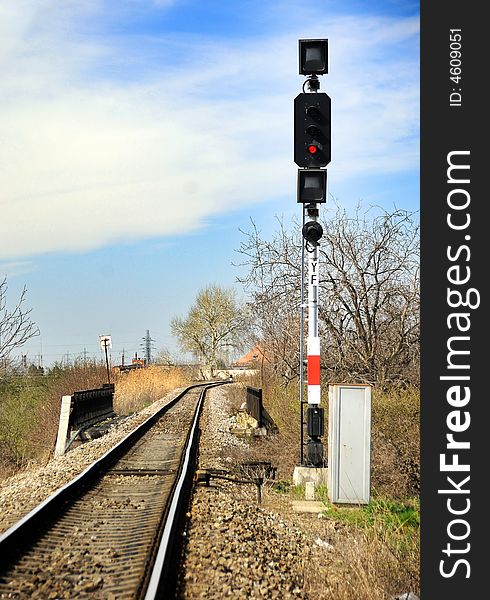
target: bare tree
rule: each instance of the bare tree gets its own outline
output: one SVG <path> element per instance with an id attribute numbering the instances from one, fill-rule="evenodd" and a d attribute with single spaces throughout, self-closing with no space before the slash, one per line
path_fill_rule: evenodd
<path id="1" fill-rule="evenodd" d="M 300 271 L 301 241 L 298 236 L 287 231 L 282 220 L 278 219 L 278 231 L 272 240 L 264 240 L 252 220 L 252 229 L 248 232 L 241 231 L 245 238 L 242 242 L 239 251 L 246 258 L 242 266 L 247 265 L 249 270 L 246 276 L 238 280 L 251 295 L 250 309 L 253 316 L 253 328 L 256 340 L 260 345 L 264 362 L 272 372 L 281 376 L 286 384 L 299 376 L 299 348 L 298 344 L 300 328 Z"/>
<path id="2" fill-rule="evenodd" d="M 327 225 L 321 253 L 324 264 L 322 282 L 323 305 L 320 311 L 320 317 L 325 327 L 326 342 L 329 347 L 326 357 L 325 367 L 331 371 L 363 381 L 380 384 L 398 381 L 417 383 L 419 354 L 419 229 L 410 212 L 398 210 L 373 217 L 359 211 L 351 219 L 342 211 L 338 213 L 333 226 Z"/>
<path id="3" fill-rule="evenodd" d="M 395 381 L 417 383 L 419 352 L 419 230 L 413 214 L 403 210 L 364 212 L 359 208 L 351 218 L 339 207 L 335 216 L 324 225 L 324 236 L 320 245 L 321 265 L 319 322 L 323 348 L 322 367 L 330 379 L 347 379 L 383 385 Z M 238 251 L 247 258 L 245 263 L 249 268 L 247 275 L 240 279 L 251 295 L 254 314 L 257 318 L 258 336 L 275 368 L 288 380 L 298 372 L 299 356 L 299 324 L 301 239 L 298 233 L 289 233 L 279 221 L 279 231 L 271 241 L 263 240 L 254 224 Z"/>
<path id="4" fill-rule="evenodd" d="M 210 370 L 212 376 L 219 360 L 233 350 L 240 350 L 246 342 L 249 326 L 249 320 L 246 308 L 238 303 L 233 290 L 223 288 L 217 285 L 210 285 L 198 293 L 194 304 L 185 318 L 174 317 L 171 321 L 172 332 L 177 338 L 180 346 L 183 351 L 191 352 L 194 356 L 203 362 L 205 367 Z"/>
<path id="5" fill-rule="evenodd" d="M 161 347 L 158 351 L 156 356 L 154 360 L 155 364 L 159 365 L 168 366 L 174 366 L 177 362 L 175 358 L 171 352 L 167 347 Z"/>
<path id="6" fill-rule="evenodd" d="M 25 309 L 23 305 L 25 300 L 27 291 L 24 287 L 16 304 L 11 310 L 7 306 L 7 278 L 5 277 L 0 283 L 0 373 L 8 367 L 10 363 L 11 354 L 15 349 L 20 347 L 32 337 L 39 335 L 39 330 L 31 319 L 30 314 L 32 309 Z"/>

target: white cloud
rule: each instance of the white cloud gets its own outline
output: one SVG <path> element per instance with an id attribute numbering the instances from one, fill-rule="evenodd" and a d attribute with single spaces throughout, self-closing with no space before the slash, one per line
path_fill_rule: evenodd
<path id="1" fill-rule="evenodd" d="M 189 60 L 194 68 L 178 70 L 174 64 L 176 39 L 140 40 L 146 51 L 122 44 L 121 39 L 78 35 L 76 21 L 102 10 L 100 2 L 63 2 L 64 12 L 55 16 L 60 0 L 20 0 L 0 11 L 0 64 L 4 76 L 0 93 L 0 258 L 11 259 L 54 251 L 85 251 L 119 240 L 189 231 L 201 226 L 207 216 L 273 197 L 290 196 L 294 188 L 295 168 L 292 162 L 292 99 L 300 90 L 301 79 L 296 72 L 296 39 L 307 36 L 299 28 L 261 41 L 228 43 L 188 37 Z M 328 32 L 331 50 L 331 75 L 325 77 L 321 87 L 333 97 L 333 161 L 329 176 L 333 181 L 360 173 L 401 171 L 417 167 L 418 75 L 413 56 L 387 54 L 417 36 L 418 21 L 350 17 L 318 22 L 318 37 Z M 277 57 L 273 70 L 264 67 L 264 57 Z"/>
<path id="2" fill-rule="evenodd" d="M 16 277 L 30 272 L 34 270 L 35 268 L 34 264 L 30 261 L 24 261 L 4 262 L 0 261 L 0 280 L 5 276 L 10 277 Z"/>

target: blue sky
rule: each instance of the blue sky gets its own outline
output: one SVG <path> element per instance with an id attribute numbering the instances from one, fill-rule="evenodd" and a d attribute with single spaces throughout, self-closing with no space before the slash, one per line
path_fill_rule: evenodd
<path id="1" fill-rule="evenodd" d="M 300 213 L 295 198 L 296 167 L 293 162 L 292 135 L 293 98 L 300 92 L 304 77 L 298 76 L 297 39 L 328 37 L 330 50 L 330 74 L 322 78 L 321 89 L 332 97 L 332 161 L 328 168 L 329 192 L 349 210 L 361 199 L 368 204 L 417 210 L 419 202 L 419 3 L 399 1 L 359 2 L 314 1 L 114 0 L 7 0 L 0 5 L 0 248 L 0 276 L 8 275 L 10 305 L 25 284 L 28 289 L 27 303 L 42 334 L 24 348 L 31 360 L 42 352 L 44 364 L 86 351 L 97 356 L 99 334 L 112 334 L 115 363 L 124 347 L 128 357 L 135 352 L 148 328 L 158 347 L 176 348 L 168 327 L 171 316 L 184 315 L 201 287 L 213 282 L 232 287 L 239 271 L 230 263 L 239 261 L 240 229 L 247 229 L 251 217 L 266 235 L 273 231 L 276 214 L 288 219 Z"/>

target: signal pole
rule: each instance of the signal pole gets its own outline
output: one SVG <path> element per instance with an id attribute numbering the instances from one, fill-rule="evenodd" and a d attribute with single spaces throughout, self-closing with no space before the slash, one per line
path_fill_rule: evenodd
<path id="1" fill-rule="evenodd" d="M 303 433 L 304 341 L 304 251 L 308 254 L 307 264 L 308 329 L 307 340 L 307 452 L 306 467 L 323 467 L 325 463 L 321 438 L 324 433 L 324 409 L 319 406 L 321 401 L 320 358 L 320 342 L 318 322 L 319 250 L 319 241 L 323 234 L 323 229 L 318 221 L 320 204 L 327 201 L 327 175 L 325 167 L 331 161 L 331 101 L 327 94 L 318 92 L 320 85 L 318 75 L 328 74 L 328 39 L 307 39 L 299 41 L 299 73 L 307 77 L 302 92 L 294 99 L 294 160 L 298 167 L 297 202 L 303 205 L 302 235 L 304 239 L 302 252 L 301 287 L 300 361 L 301 443 L 300 459 L 303 466 Z"/>
<path id="2" fill-rule="evenodd" d="M 320 438 L 324 432 L 324 409 L 319 407 L 321 400 L 320 355 L 320 340 L 318 326 L 318 296 L 319 274 L 319 245 L 306 240 L 304 245 L 308 255 L 308 325 L 307 348 L 307 430 L 308 434 L 307 447 L 307 464 L 316 467 L 322 467 L 324 463 L 323 448 Z M 319 205 L 306 205 L 306 212 L 310 220 L 310 229 L 322 234 L 321 227 L 317 220 L 319 215 Z M 308 234 L 307 230 L 303 235 Z"/>
<path id="3" fill-rule="evenodd" d="M 299 353 L 300 354 L 299 387 L 300 417 L 300 465 L 304 465 L 304 394 L 303 396 L 304 388 L 304 313 L 305 306 L 304 302 L 305 266 L 305 244 L 302 242 L 301 259 L 301 276 L 300 289 L 300 330 Z M 302 215 L 302 228 L 305 224 L 305 211 L 303 206 Z"/>

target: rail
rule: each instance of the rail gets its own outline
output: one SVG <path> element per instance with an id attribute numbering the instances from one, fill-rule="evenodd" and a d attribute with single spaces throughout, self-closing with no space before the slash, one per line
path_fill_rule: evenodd
<path id="1" fill-rule="evenodd" d="M 169 590 L 174 584 L 175 569 L 169 568 L 173 563 L 172 553 L 177 547 L 179 526 L 187 507 L 193 480 L 198 444 L 199 429 L 198 424 L 206 390 L 226 382 L 221 381 L 195 384 L 187 387 L 172 400 L 125 437 L 117 444 L 70 482 L 58 490 L 3 534 L 0 538 L 0 572 L 6 570 L 17 561 L 24 548 L 28 548 L 42 538 L 44 532 L 72 507 L 79 498 L 88 492 L 107 474 L 114 476 L 137 474 L 162 477 L 165 486 L 171 486 L 155 539 L 152 545 L 153 549 L 145 563 L 145 574 L 135 597 L 151 600 L 158 597 L 167 597 L 165 590 Z M 172 408 L 190 391 L 198 387 L 202 388 L 185 440 L 176 476 L 173 469 L 166 469 L 164 464 L 157 469 L 114 468 L 127 460 L 125 457 L 128 450 L 134 451 L 141 447 L 137 442 L 155 425 L 164 414 Z M 0 593 L 4 591 L 1 582 L 6 582 L 5 578 L 0 577 Z M 137 477 L 138 480 L 144 480 L 148 477 Z"/>

